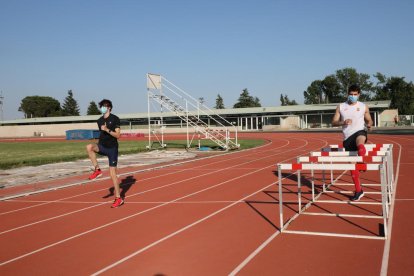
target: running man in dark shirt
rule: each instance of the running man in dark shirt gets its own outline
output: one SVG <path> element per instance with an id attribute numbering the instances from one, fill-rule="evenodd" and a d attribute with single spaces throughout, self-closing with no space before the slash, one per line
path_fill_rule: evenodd
<path id="1" fill-rule="evenodd" d="M 120 137 L 120 120 L 115 114 L 111 114 L 112 108 L 112 101 L 104 99 L 98 104 L 103 115 L 97 121 L 98 127 L 100 131 L 99 141 L 98 144 L 88 144 L 86 147 L 89 157 L 94 167 L 94 172 L 88 178 L 92 180 L 102 176 L 102 172 L 98 164 L 96 154 L 97 153 L 108 157 L 110 175 L 113 182 L 115 194 L 115 199 L 111 207 L 113 208 L 121 206 L 124 202 L 124 199 L 120 195 L 120 191 L 119 182 L 117 174 L 118 150 L 118 140 Z"/>

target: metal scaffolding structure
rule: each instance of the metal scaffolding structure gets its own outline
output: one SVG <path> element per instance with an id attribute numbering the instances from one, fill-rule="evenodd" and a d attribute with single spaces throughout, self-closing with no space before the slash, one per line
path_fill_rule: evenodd
<path id="1" fill-rule="evenodd" d="M 164 136 L 167 126 L 164 121 L 165 111 L 171 112 L 180 119 L 181 123 L 184 122 L 186 130 L 187 148 L 191 147 L 195 137 L 199 139 L 208 139 L 212 141 L 222 149 L 227 150 L 239 148 L 237 137 L 237 127 L 193 97 L 161 75 L 147 73 L 147 80 L 148 104 L 148 144 L 147 148 L 151 150 L 153 142 L 158 142 L 162 148 L 167 146 L 164 140 Z M 210 125 L 213 121 L 214 126 Z"/>

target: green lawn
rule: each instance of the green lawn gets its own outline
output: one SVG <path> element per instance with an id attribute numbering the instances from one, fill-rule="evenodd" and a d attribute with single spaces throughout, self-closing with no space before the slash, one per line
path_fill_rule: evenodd
<path id="1" fill-rule="evenodd" d="M 92 141 L 61 141 L 57 142 L 0 142 L 0 169 L 7 169 L 25 166 L 33 166 L 52 163 L 88 158 L 85 147 Z M 147 151 L 146 147 L 149 143 L 146 141 L 119 141 L 119 150 L 120 154 L 129 154 Z M 264 140 L 246 140 L 240 139 L 239 141 L 242 150 L 264 144 Z M 179 148 L 184 149 L 186 145 L 186 141 L 166 141 L 166 142 L 168 148 Z M 209 146 L 213 148 L 215 144 L 213 142 L 203 141 L 202 146 Z M 157 148 L 157 144 L 153 144 L 153 148 Z"/>

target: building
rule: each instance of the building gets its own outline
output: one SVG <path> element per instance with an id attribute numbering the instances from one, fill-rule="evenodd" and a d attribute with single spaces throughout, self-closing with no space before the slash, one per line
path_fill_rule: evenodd
<path id="1" fill-rule="evenodd" d="M 331 127 L 331 121 L 338 104 L 332 104 L 297 105 L 289 106 L 265 107 L 230 109 L 221 109 L 205 112 L 214 117 L 216 113 L 231 123 L 240 131 L 266 131 L 289 130 L 320 128 L 327 128 Z M 0 138 L 41 136 L 64 136 L 67 130 L 82 129 L 97 129 L 96 121 L 100 115 L 92 115 L 90 116 L 75 116 L 53 117 L 20 119 L 7 121 L 0 121 Z M 374 122 L 374 126 L 389 126 L 394 124 L 394 116 L 398 115 L 397 110 L 389 109 L 390 101 L 372 101 L 366 103 L 369 107 Z M 164 126 L 165 133 L 169 133 L 186 132 L 186 123 L 172 112 L 153 112 L 150 119 L 152 125 Z M 148 112 L 143 113 L 117 114 L 121 120 L 122 129 L 123 133 L 148 133 Z M 200 115 L 200 119 L 212 127 L 215 126 L 208 116 Z"/>

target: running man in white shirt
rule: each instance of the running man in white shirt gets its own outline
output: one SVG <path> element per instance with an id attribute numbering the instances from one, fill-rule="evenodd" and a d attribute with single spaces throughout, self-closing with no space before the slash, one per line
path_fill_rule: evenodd
<path id="1" fill-rule="evenodd" d="M 332 126 L 342 126 L 343 136 L 344 138 L 343 145 L 346 151 L 358 151 L 358 156 L 363 156 L 367 153 L 364 145 L 367 141 L 367 133 L 366 128 L 370 131 L 373 123 L 369 112 L 369 108 L 363 103 L 358 101 L 361 91 L 360 87 L 356 85 L 351 85 L 348 90 L 348 97 L 347 101 L 338 105 L 332 121 Z M 359 176 L 360 173 L 357 169 L 350 172 L 355 186 L 355 193 L 351 200 L 353 201 L 357 201 L 363 197 L 364 193 L 361 187 Z"/>

